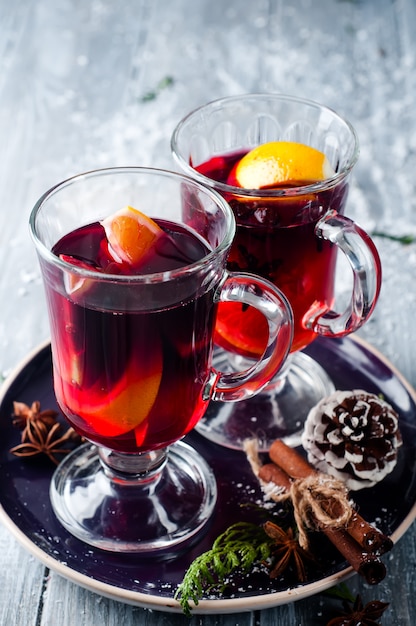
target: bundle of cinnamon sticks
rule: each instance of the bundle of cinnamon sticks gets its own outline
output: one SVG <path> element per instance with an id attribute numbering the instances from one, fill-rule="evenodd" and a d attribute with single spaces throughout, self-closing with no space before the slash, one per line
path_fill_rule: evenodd
<path id="1" fill-rule="evenodd" d="M 373 585 L 382 581 L 386 574 L 386 567 L 379 557 L 393 548 L 393 543 L 391 539 L 361 517 L 356 511 L 352 510 L 347 524 L 339 527 L 320 525 L 318 529 L 323 532 L 344 557 L 357 573 L 363 576 L 368 583 Z M 276 440 L 268 451 L 271 462 L 261 466 L 258 471 L 258 478 L 265 483 L 273 483 L 288 493 L 294 480 L 306 479 L 314 475 L 320 475 L 296 450 L 288 446 L 282 440 Z M 328 510 L 332 508 L 332 513 L 335 518 L 339 511 L 337 502 L 328 502 L 320 505 Z"/>

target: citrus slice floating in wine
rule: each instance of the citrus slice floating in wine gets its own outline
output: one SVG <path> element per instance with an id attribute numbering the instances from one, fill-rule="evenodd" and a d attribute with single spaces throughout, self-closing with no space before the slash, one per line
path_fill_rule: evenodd
<path id="1" fill-rule="evenodd" d="M 148 339 L 148 345 L 143 346 L 146 356 L 133 354 L 120 377 L 110 389 L 95 385 L 82 389 L 78 380 L 70 379 L 73 374 L 72 358 L 66 365 L 66 371 L 62 371 L 64 364 L 55 365 L 59 376 L 55 376 L 55 391 L 59 402 L 69 407 L 71 412 L 81 417 L 89 426 L 94 433 L 109 437 L 119 436 L 132 430 L 144 422 L 148 416 L 157 398 L 163 371 L 163 356 L 161 342 L 155 344 L 154 337 L 152 341 Z M 147 343 L 144 337 L 142 343 Z"/>
<path id="2" fill-rule="evenodd" d="M 275 187 L 284 183 L 299 183 L 304 185 L 308 181 L 312 182 L 326 179 L 332 177 L 335 173 L 325 154 L 315 148 L 301 143 L 286 141 L 274 141 L 260 145 L 249 152 L 240 159 L 230 174 L 228 182 L 233 185 L 248 189 L 259 189 Z"/>
<path id="3" fill-rule="evenodd" d="M 95 433 L 110 437 L 122 435 L 144 423 L 156 400 L 163 372 L 163 356 L 161 342 L 146 337 L 145 332 L 140 340 L 141 353 L 132 355 L 126 363 L 122 373 L 109 388 L 105 385 L 98 385 L 87 386 L 84 377 L 83 351 L 79 352 L 74 345 L 67 358 L 55 366 L 58 373 L 55 389 L 59 401 L 71 408 L 71 411 L 83 418 Z M 127 206 L 108 217 L 101 222 L 107 238 L 109 251 L 117 263 L 126 264 L 136 269 L 143 263 L 164 232 L 153 220 L 134 208 Z M 60 258 L 78 268 L 101 272 L 105 270 L 68 255 L 60 254 Z M 70 276 L 68 292 L 72 295 L 86 290 L 87 279 Z"/>
<path id="4" fill-rule="evenodd" d="M 250 306 L 245 308 L 241 303 L 233 302 L 221 302 L 218 308 L 215 330 L 215 340 L 222 348 L 239 354 L 245 357 L 252 358 L 257 358 L 262 355 L 266 347 L 269 334 L 268 324 L 264 315 L 259 312 L 256 308 Z"/>
<path id="5" fill-rule="evenodd" d="M 109 243 L 109 250 L 113 255 L 116 261 L 127 263 L 129 266 L 137 267 L 142 263 L 158 239 L 164 235 L 164 231 L 160 228 L 156 222 L 140 211 L 130 206 L 126 206 L 110 216 L 104 219 L 101 223 L 105 231 L 107 239 Z"/>
<path id="6" fill-rule="evenodd" d="M 72 296 L 76 293 L 78 297 L 81 293 L 88 285 L 89 280 L 74 272 L 66 272 L 64 276 L 66 292 Z M 74 256 L 66 254 L 60 254 L 59 258 L 67 263 L 76 267 L 76 268 L 89 271 L 101 272 L 104 271 L 92 263 L 79 259 Z"/>
<path id="7" fill-rule="evenodd" d="M 106 397 L 98 398 L 92 398 L 92 410 L 88 411 L 87 407 L 80 407 L 80 413 L 97 434 L 113 437 L 128 432 L 143 423 L 152 409 L 158 393 L 163 370 L 162 351 L 160 346 L 152 346 L 151 353 L 144 364 L 143 359 L 133 359 L 126 369 L 122 377 Z"/>

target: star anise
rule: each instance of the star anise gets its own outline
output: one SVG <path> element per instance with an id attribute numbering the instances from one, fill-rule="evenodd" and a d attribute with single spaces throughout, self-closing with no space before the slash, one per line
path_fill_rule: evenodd
<path id="1" fill-rule="evenodd" d="M 353 605 L 345 600 L 343 604 L 345 612 L 339 616 L 332 619 L 327 623 L 327 626 L 380 626 L 380 622 L 376 621 L 381 617 L 383 613 L 390 604 L 375 600 L 369 602 L 364 606 L 360 595 L 357 595 Z"/>
<path id="2" fill-rule="evenodd" d="M 13 404 L 13 425 L 20 429 L 24 429 L 26 427 L 28 420 L 35 421 L 39 421 L 45 424 L 46 426 L 51 427 L 56 423 L 57 412 L 51 409 L 41 411 L 39 406 L 41 406 L 39 401 L 34 401 L 30 407 L 24 403 L 15 401 Z"/>
<path id="3" fill-rule="evenodd" d="M 41 411 L 40 402 L 35 400 L 30 407 L 22 402 L 13 402 L 13 425 L 22 430 L 21 443 L 10 450 L 13 455 L 20 457 L 31 457 L 44 454 L 54 463 L 58 464 L 62 457 L 82 441 L 82 439 L 71 426 L 62 434 L 63 427 L 57 420 L 58 413 L 51 409 Z"/>
<path id="4" fill-rule="evenodd" d="M 44 454 L 53 462 L 58 465 L 61 456 L 70 452 L 71 448 L 64 447 L 68 442 L 78 443 L 81 439 L 71 426 L 62 434 L 62 426 L 56 421 L 51 428 L 39 420 L 28 420 L 26 426 L 22 439 L 22 443 L 11 449 L 10 452 L 16 456 L 21 457 L 32 457 L 40 454 Z"/>
<path id="5" fill-rule="evenodd" d="M 273 557 L 273 564 L 270 571 L 270 578 L 277 578 L 290 565 L 294 565 L 299 582 L 305 582 L 307 578 L 304 560 L 312 560 L 311 555 L 299 545 L 298 541 L 294 535 L 292 527 L 286 531 L 272 522 L 268 521 L 263 527 L 267 535 L 274 540 L 274 544 L 271 549 L 271 553 Z"/>

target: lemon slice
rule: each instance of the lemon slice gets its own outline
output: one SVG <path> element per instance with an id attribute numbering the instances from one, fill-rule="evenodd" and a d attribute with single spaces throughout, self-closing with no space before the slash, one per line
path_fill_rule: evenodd
<path id="1" fill-rule="evenodd" d="M 284 141 L 275 141 L 260 145 L 249 152 L 237 163 L 234 174 L 238 186 L 248 189 L 259 189 L 276 186 L 283 183 L 298 182 L 310 182 L 322 180 L 332 177 L 335 173 L 327 158 L 323 153 L 316 149 L 301 143 Z"/>
<path id="2" fill-rule="evenodd" d="M 126 206 L 114 214 L 104 219 L 101 223 L 104 228 L 109 245 L 110 252 L 118 262 L 124 262 L 132 266 L 138 266 L 143 260 L 159 238 L 165 233 L 153 220 L 143 213 L 130 206 Z"/>

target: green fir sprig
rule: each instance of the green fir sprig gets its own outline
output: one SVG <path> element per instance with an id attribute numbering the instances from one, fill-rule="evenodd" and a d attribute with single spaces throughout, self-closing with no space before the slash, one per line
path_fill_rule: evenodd
<path id="1" fill-rule="evenodd" d="M 166 76 L 158 82 L 154 89 L 145 93 L 141 99 L 142 102 L 147 102 L 155 100 L 160 93 L 167 88 L 171 87 L 174 83 L 174 78 L 171 76 Z"/>
<path id="2" fill-rule="evenodd" d="M 191 564 L 176 592 L 175 597 L 179 602 L 186 616 L 191 616 L 191 600 L 196 606 L 204 593 L 209 593 L 215 590 L 221 592 L 226 587 L 227 579 L 233 572 L 238 571 L 244 574 L 250 571 L 255 565 L 263 562 L 270 558 L 273 541 L 265 532 L 261 526 L 246 522 L 237 522 L 216 538 L 211 549 L 198 556 Z"/>
<path id="3" fill-rule="evenodd" d="M 409 245 L 415 241 L 415 237 L 411 235 L 405 235 L 401 236 L 388 233 L 380 231 L 373 231 L 371 236 L 376 237 L 383 238 L 400 243 L 405 245 Z"/>

